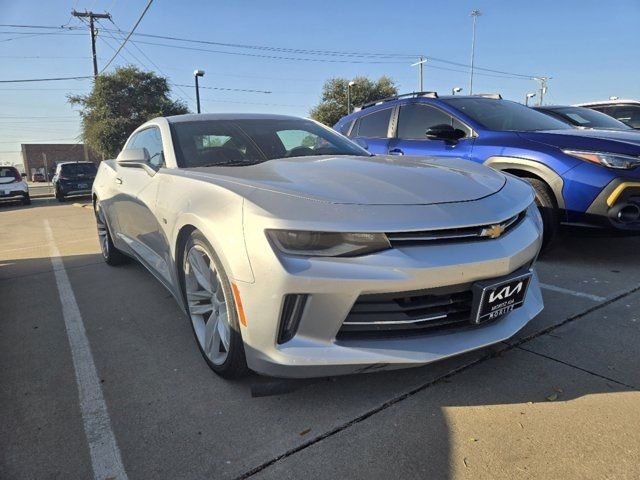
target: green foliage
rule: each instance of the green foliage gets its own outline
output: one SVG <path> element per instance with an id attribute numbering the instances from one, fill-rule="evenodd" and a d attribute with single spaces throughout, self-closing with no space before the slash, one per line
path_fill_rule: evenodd
<path id="1" fill-rule="evenodd" d="M 68 99 L 70 103 L 81 107 L 83 141 L 92 149 L 108 158 L 113 158 L 119 153 L 132 131 L 146 121 L 156 117 L 188 113 L 188 107 L 182 102 L 169 99 L 170 89 L 166 78 L 158 76 L 152 72 L 144 72 L 132 66 L 118 68 L 112 73 L 98 76 L 90 93 L 86 95 L 69 95 Z"/>
<path id="2" fill-rule="evenodd" d="M 332 126 L 341 118 L 347 114 L 347 93 L 348 85 L 350 80 L 343 78 L 330 78 L 324 84 L 321 102 L 310 111 L 310 117 L 328 126 Z M 370 102 L 375 101 L 398 94 L 397 88 L 394 81 L 390 78 L 386 76 L 382 76 L 375 82 L 365 77 L 357 77 L 352 80 L 356 83 L 351 88 L 352 106 L 358 106 Z"/>

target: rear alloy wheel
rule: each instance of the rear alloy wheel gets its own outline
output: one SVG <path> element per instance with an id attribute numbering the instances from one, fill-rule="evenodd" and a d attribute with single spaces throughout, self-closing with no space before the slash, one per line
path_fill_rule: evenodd
<path id="1" fill-rule="evenodd" d="M 198 231 L 194 231 L 187 240 L 184 250 L 182 266 L 182 278 L 189 316 L 200 350 L 210 367 L 219 375 L 226 378 L 237 378 L 246 373 L 247 369 L 242 338 L 239 329 L 238 317 L 230 284 L 218 260 L 206 239 Z"/>
<path id="2" fill-rule="evenodd" d="M 545 182 L 535 178 L 526 177 L 524 180 L 528 181 L 533 188 L 535 193 L 535 201 L 542 216 L 544 232 L 542 250 L 547 251 L 553 243 L 558 233 L 560 223 L 559 216 L 559 211 L 551 191 Z"/>
<path id="3" fill-rule="evenodd" d="M 96 219 L 97 228 L 101 251 L 103 257 L 106 263 L 111 266 L 116 266 L 130 261 L 130 258 L 115 247 L 105 218 L 104 212 L 100 206 L 99 202 L 94 202 L 94 211 Z"/>

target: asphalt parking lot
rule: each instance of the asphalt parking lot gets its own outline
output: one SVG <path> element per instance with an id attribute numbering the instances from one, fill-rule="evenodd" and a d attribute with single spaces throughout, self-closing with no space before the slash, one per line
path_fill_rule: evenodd
<path id="1" fill-rule="evenodd" d="M 31 207 L 0 205 L 0 479 L 77 479 L 118 477 L 134 479 L 328 478 L 544 478 L 583 479 L 640 477 L 640 237 L 612 237 L 589 231 L 565 231 L 559 245 L 539 263 L 538 270 L 544 286 L 545 311 L 509 342 L 436 364 L 409 370 L 305 381 L 280 381 L 251 376 L 239 382 L 224 381 L 210 371 L 200 356 L 188 322 L 168 292 L 142 267 L 134 263 L 114 269 L 101 261 L 91 208 L 82 200 L 76 204 L 36 198 Z M 100 410 L 100 398 L 86 398 L 87 375 L 77 358 L 93 361 L 106 411 Z M 69 328 L 69 315 L 80 322 L 90 349 L 75 358 L 71 346 L 77 337 Z M 100 446 L 120 461 L 120 467 L 98 465 Z M 93 434 L 108 431 L 115 444 L 97 446 Z"/>

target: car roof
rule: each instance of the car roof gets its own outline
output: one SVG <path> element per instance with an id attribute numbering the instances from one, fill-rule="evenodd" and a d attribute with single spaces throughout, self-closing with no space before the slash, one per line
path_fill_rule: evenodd
<path id="1" fill-rule="evenodd" d="M 94 162 L 88 161 L 65 161 L 61 162 L 58 162 L 57 165 L 61 166 L 71 164 L 94 164 Z"/>
<path id="2" fill-rule="evenodd" d="M 640 101 L 632 99 L 618 99 L 614 100 L 610 100 L 590 102 L 583 103 L 572 105 L 575 106 L 581 106 L 585 107 L 594 106 L 605 105 L 628 104 L 640 104 Z"/>
<path id="3" fill-rule="evenodd" d="M 213 121 L 217 120 L 221 121 L 246 120 L 302 120 L 302 118 L 294 116 L 271 114 L 243 113 L 216 113 L 212 114 L 188 114 L 165 117 L 168 122 L 173 124 L 176 123 L 200 121 Z"/>

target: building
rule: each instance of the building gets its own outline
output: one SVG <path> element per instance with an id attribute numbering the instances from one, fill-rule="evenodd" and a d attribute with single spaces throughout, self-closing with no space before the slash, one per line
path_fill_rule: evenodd
<path id="1" fill-rule="evenodd" d="M 55 170 L 57 163 L 65 161 L 88 161 L 99 162 L 101 158 L 94 152 L 85 147 L 82 143 L 76 144 L 21 144 L 21 151 L 24 167 L 24 171 L 30 179 L 35 172 L 44 173 L 46 167 L 51 176 Z"/>

